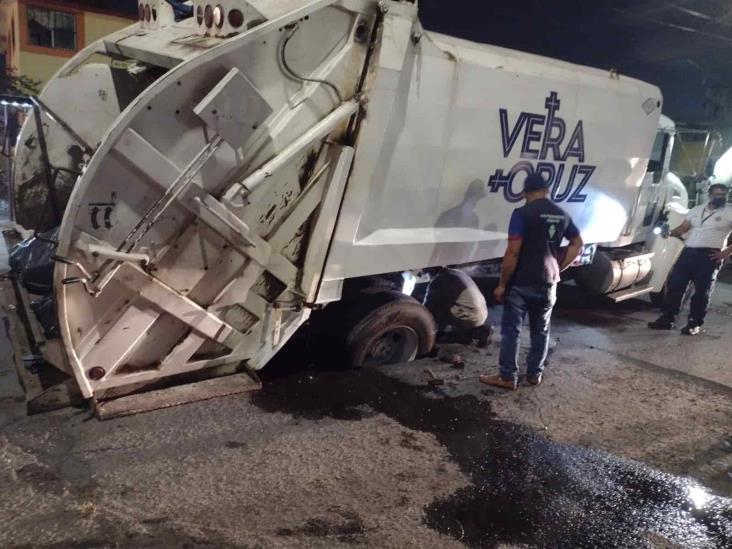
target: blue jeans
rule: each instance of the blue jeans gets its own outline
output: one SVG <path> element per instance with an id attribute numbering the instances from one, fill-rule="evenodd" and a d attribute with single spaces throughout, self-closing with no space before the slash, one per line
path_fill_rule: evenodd
<path id="1" fill-rule="evenodd" d="M 693 282 L 695 291 L 690 303 L 689 324 L 696 326 L 703 326 L 716 281 L 722 262 L 712 260 L 709 255 L 718 250 L 707 248 L 685 248 L 678 260 L 669 278 L 666 299 L 663 310 L 663 316 L 672 323 L 680 312 L 683 298 L 689 284 Z"/>
<path id="2" fill-rule="evenodd" d="M 548 352 L 551 316 L 553 308 L 556 302 L 556 285 L 544 285 L 542 286 L 514 286 L 508 290 L 505 300 L 502 322 L 502 340 L 499 361 L 501 377 L 506 380 L 517 381 L 518 377 L 518 359 L 521 331 L 524 320 L 528 312 L 531 337 L 531 347 L 527 359 L 527 376 L 538 376 L 542 374 Z"/>

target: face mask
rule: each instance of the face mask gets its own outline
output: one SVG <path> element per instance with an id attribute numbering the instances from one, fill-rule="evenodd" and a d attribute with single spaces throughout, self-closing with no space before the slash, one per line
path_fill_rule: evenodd
<path id="1" fill-rule="evenodd" d="M 711 203 L 715 208 L 717 208 L 725 206 L 726 202 L 726 198 L 724 197 L 714 197 L 716 198 L 712 198 Z"/>

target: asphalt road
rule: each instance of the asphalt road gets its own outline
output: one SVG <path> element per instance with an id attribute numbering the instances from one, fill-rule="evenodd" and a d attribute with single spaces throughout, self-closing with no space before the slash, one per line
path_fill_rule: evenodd
<path id="1" fill-rule="evenodd" d="M 732 327 L 732 286 L 721 285 L 705 333 L 694 340 L 675 333 L 650 333 L 644 325 L 655 313 L 641 300 L 619 305 L 598 304 L 567 291 L 556 315 L 553 350 L 544 385 L 509 393 L 477 384 L 477 375 L 496 366 L 497 342 L 487 349 L 443 344 L 437 357 L 385 369 L 353 371 L 313 367 L 305 346 L 292 345 L 265 374 L 265 388 L 257 394 L 229 397 L 106 422 L 95 421 L 84 409 L 68 409 L 27 418 L 6 339 L 0 341 L 0 547 L 501 547 L 730 547 L 732 541 L 732 372 L 730 362 Z M 456 352 L 464 357 L 466 368 L 456 370 L 448 360 Z M 445 382 L 435 389 L 427 383 L 432 373 Z"/>

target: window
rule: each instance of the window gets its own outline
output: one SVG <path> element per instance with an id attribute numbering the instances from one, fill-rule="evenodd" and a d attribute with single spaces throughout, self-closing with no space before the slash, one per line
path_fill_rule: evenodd
<path id="1" fill-rule="evenodd" d="M 655 140 L 649 161 L 647 171 L 649 173 L 654 173 L 654 183 L 659 183 L 661 180 L 668 147 L 669 143 L 670 135 L 667 133 L 659 131 Z"/>
<path id="2" fill-rule="evenodd" d="M 28 41 L 30 45 L 62 50 L 73 51 L 77 50 L 77 37 L 76 18 L 75 14 L 39 7 L 27 6 Z"/>

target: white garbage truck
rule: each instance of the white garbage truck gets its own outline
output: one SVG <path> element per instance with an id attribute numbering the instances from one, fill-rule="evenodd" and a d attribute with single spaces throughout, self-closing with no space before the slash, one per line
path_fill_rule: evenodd
<path id="1" fill-rule="evenodd" d="M 588 244 L 573 275 L 580 286 L 621 299 L 661 289 L 678 249 L 652 240 L 652 232 L 675 201 L 686 207 L 684 186 L 667 173 L 674 125 L 661 116 L 662 94 L 655 86 L 617 74 L 432 33 L 421 28 L 415 0 L 197 0 L 175 8 L 163 0 L 141 0 L 138 23 L 99 40 L 74 56 L 32 101 L 32 112 L 18 139 L 14 179 L 17 220 L 29 229 L 59 226 L 52 287 L 60 338 L 43 340 L 44 360 L 69 375 L 82 397 L 102 408 L 110 398 L 147 390 L 194 373 L 213 376 L 262 369 L 316 310 L 338 307 L 342 340 L 354 365 L 408 361 L 431 349 L 435 324 L 423 305 L 393 288 L 369 284 L 373 277 L 398 281 L 403 273 L 429 272 L 430 267 L 496 265 L 505 251 L 508 219 L 520 202 L 523 178 L 537 171 L 551 181 L 553 199 L 572 215 Z"/>

